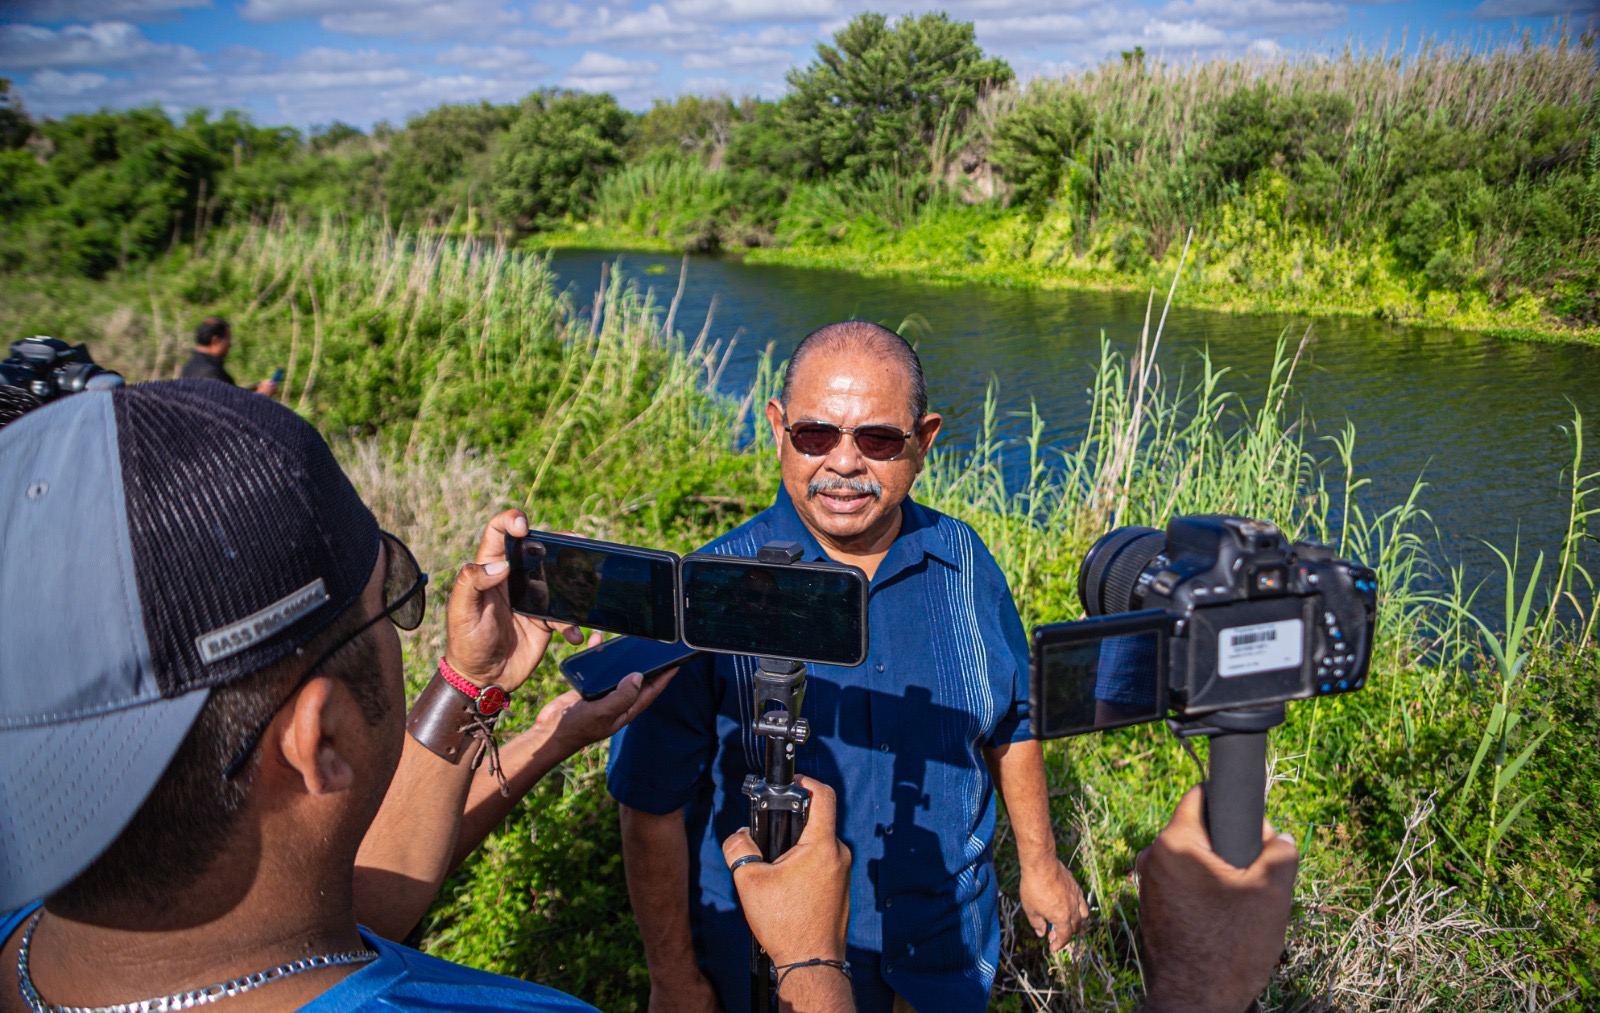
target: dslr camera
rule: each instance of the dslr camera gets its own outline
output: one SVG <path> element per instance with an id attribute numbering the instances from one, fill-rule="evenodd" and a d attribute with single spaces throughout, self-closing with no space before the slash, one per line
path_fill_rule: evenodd
<path id="1" fill-rule="evenodd" d="M 1338 559 L 1330 548 L 1313 542 L 1291 542 L 1271 523 L 1231 515 L 1175 517 L 1164 532 L 1148 527 L 1120 527 L 1100 539 L 1087 554 L 1079 576 L 1079 594 L 1089 619 L 1034 627 L 1032 641 L 1033 732 L 1037 738 L 1055 738 L 1171 717 L 1180 735 L 1249 730 L 1228 719 L 1241 713 L 1274 709 L 1280 722 L 1283 702 L 1360 690 L 1366 683 L 1374 633 L 1376 573 L 1357 562 Z"/>
<path id="2" fill-rule="evenodd" d="M 59 339 L 42 335 L 15 341 L 9 348 L 9 357 L 0 362 L 0 427 L 31 410 L 62 396 L 87 390 L 115 388 L 124 384 L 121 375 L 95 364 L 85 344 L 71 345 Z"/>

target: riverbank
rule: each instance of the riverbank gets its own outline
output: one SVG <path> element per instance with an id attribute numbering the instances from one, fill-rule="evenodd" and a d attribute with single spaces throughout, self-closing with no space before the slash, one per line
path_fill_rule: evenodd
<path id="1" fill-rule="evenodd" d="M 1432 536 L 1417 500 L 1366 513 L 1349 433 L 1325 468 L 1310 457 L 1315 438 L 1293 407 L 1286 347 L 1245 410 L 1239 376 L 1208 360 L 1187 384 L 1157 370 L 1144 381 L 1107 347 L 1084 397 L 1093 415 L 1059 470 L 1047 467 L 1037 435 L 1026 481 L 1007 483 L 995 433 L 935 455 L 917 482 L 918 499 L 973 524 L 1003 569 L 1025 623 L 1077 618 L 1076 573 L 1084 551 L 1106 527 L 1217 509 L 1268 518 L 1377 567 L 1382 582 L 1370 687 L 1357 694 L 1289 705 L 1289 721 L 1274 734 L 1270 819 L 1296 836 L 1303 854 L 1287 959 L 1265 998 L 1266 1010 L 1591 1009 L 1600 998 L 1599 886 L 1589 872 L 1600 831 L 1600 715 L 1593 625 L 1545 618 L 1544 605 L 1566 593 L 1592 599 L 1575 557 L 1565 556 L 1534 585 L 1515 582 L 1503 618 L 1464 592 L 1429 595 L 1417 590 Z M 540 525 L 683 552 L 732 527 L 769 503 L 777 485 L 768 430 L 739 400 L 716 393 L 719 351 L 664 330 L 665 315 L 614 272 L 596 304 L 562 295 L 541 258 L 367 227 L 306 229 L 234 228 L 139 271 L 97 282 L 0 276 L 0 329 L 91 341 L 97 359 L 139 381 L 174 374 L 194 319 L 218 311 L 234 320 L 233 373 L 249 380 L 286 366 L 282 398 L 326 433 L 383 526 L 404 538 L 437 579 L 424 626 L 403 636 L 412 693 L 440 653 L 449 581 L 485 516 L 505 505 L 523 506 Z M 622 875 L 616 807 L 604 789 L 604 745 L 564 763 L 448 882 L 424 926 L 424 947 L 438 955 L 557 986 L 619 1013 L 646 1009 L 649 985 Z M 994 1009 L 1007 1013 L 1043 1008 L 1133 1011 L 1143 995 L 1132 862 L 1198 775 L 1164 727 L 1149 725 L 1107 735 L 1046 743 L 1052 813 L 1064 855 L 1099 909 L 1072 956 L 1050 961 L 1008 906 Z M 563 682 L 548 663 L 523 692 L 506 725 L 518 729 Z M 1002 896 L 1015 896 L 1017 863 L 1002 821 L 996 856 Z M 758 373 L 751 400 L 771 389 L 771 369 Z M 1572 500 L 1575 519 L 1590 505 L 1583 485 Z"/>
<path id="2" fill-rule="evenodd" d="M 1429 289 L 1425 278 L 1401 267 L 1384 243 L 1332 246 L 1304 229 L 1281 226 L 1282 215 L 1231 215 L 1225 228 L 1195 235 L 1183 270 L 1182 295 L 1185 305 L 1224 312 L 1361 317 L 1480 333 L 1510 340 L 1600 345 L 1600 328 L 1565 323 L 1550 312 L 1547 300 L 1530 293 L 1496 306 L 1480 291 L 1449 292 Z M 1170 243 L 1161 257 L 1130 266 L 1128 248 L 1114 234 L 1081 251 L 1074 244 L 1069 217 L 1049 215 L 1036 219 L 1022 212 L 983 207 L 954 207 L 931 213 L 899 232 L 871 220 L 844 222 L 825 232 L 830 238 L 722 251 L 751 263 L 847 271 L 869 277 L 895 277 L 935 284 L 977 284 L 1057 290 L 1085 290 L 1165 294 L 1178 270 L 1183 242 Z M 684 247 L 663 237 L 599 223 L 581 223 L 568 229 L 529 236 L 522 245 L 528 250 L 585 249 L 682 254 Z"/>

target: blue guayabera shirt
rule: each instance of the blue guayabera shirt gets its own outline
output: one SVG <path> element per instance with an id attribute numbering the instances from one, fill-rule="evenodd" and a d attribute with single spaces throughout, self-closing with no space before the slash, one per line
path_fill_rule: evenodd
<path id="1" fill-rule="evenodd" d="M 797 770 L 836 787 L 840 804 L 839 834 L 853 851 L 849 940 L 858 1004 L 862 1010 L 888 1010 L 895 991 L 921 1011 L 985 1010 L 998 959 L 1000 936 L 992 852 L 996 814 L 993 787 L 982 749 L 1027 738 L 1028 656 L 1024 631 L 1001 570 L 970 526 L 908 500 L 904 501 L 902 530 L 877 570 L 869 591 L 869 655 L 859 667 L 810 666 L 801 713 L 811 724 L 811 739 L 797 749 Z M 749 936 L 721 850 L 722 839 L 750 822 L 743 778 L 762 769 L 762 743 L 750 730 L 755 659 L 721 655 L 687 664 L 654 704 L 612 740 L 608 785 L 617 801 L 658 816 L 684 807 L 691 852 L 691 912 L 697 950 L 726 1010 L 749 1009 Z M 772 507 L 707 547 L 710 552 L 750 557 L 769 541 L 799 541 L 811 561 L 828 559 L 782 489 Z"/>

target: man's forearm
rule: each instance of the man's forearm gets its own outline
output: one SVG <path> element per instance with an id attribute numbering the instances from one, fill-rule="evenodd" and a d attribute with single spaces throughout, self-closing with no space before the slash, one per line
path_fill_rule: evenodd
<path id="1" fill-rule="evenodd" d="M 536 725 L 500 747 L 500 760 L 511 794 L 503 797 L 487 762 L 474 771 L 466 759 L 454 764 L 438 756 L 406 734 L 401 760 L 378 814 L 361 844 L 355 872 L 355 897 L 357 920 L 386 938 L 402 940 L 428 911 L 443 881 L 504 818 L 522 797 L 567 754 L 552 741 L 551 730 Z"/>
<path id="2" fill-rule="evenodd" d="M 447 872 L 459 866 L 506 817 L 533 787 L 547 774 L 571 755 L 573 751 L 554 742 L 551 731 L 536 724 L 499 747 L 500 764 L 506 778 L 510 797 L 501 794 L 499 782 L 486 759 L 477 769 L 469 785 L 454 849 Z"/>
<path id="3" fill-rule="evenodd" d="M 1016 841 L 1019 863 L 1025 872 L 1031 867 L 1057 861 L 1055 840 L 1049 812 L 1048 790 L 1041 745 L 1037 740 L 1027 740 L 986 750 L 986 759 L 1006 807 L 1007 816 Z"/>
<path id="4" fill-rule="evenodd" d="M 362 841 L 356 860 L 354 898 L 357 920 L 380 935 L 393 940 L 403 940 L 428 909 L 451 865 L 471 773 L 469 763 L 453 764 L 429 751 L 409 735 L 405 736 L 401 759 L 378 813 Z"/>
<path id="5" fill-rule="evenodd" d="M 660 817 L 622 805 L 620 817 L 626 880 L 631 905 L 638 923 L 652 980 L 670 983 L 676 976 L 697 973 L 689 923 L 688 873 L 689 868 L 687 835 L 681 810 Z"/>

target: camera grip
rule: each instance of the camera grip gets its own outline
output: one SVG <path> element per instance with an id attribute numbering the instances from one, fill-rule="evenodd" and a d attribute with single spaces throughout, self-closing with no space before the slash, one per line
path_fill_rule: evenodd
<path id="1" fill-rule="evenodd" d="M 1262 826 L 1265 804 L 1267 732 L 1227 732 L 1210 738 L 1209 778 L 1204 790 L 1206 824 L 1213 851 L 1236 868 L 1247 868 L 1262 851 Z"/>

